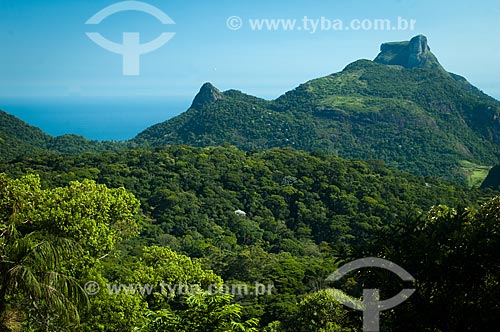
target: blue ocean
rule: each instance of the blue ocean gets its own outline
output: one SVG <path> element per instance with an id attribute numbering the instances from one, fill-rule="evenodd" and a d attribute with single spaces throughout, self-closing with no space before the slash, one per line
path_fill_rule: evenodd
<path id="1" fill-rule="evenodd" d="M 41 129 L 48 134 L 55 136 L 67 134 L 77 134 L 93 140 L 106 141 L 122 141 L 129 140 L 148 127 L 155 124 L 172 118 L 187 110 L 191 103 L 192 97 L 158 97 L 126 98 L 94 97 L 90 98 L 84 97 L 38 98 L 16 98 L 0 99 L 0 109 L 28 123 Z"/>

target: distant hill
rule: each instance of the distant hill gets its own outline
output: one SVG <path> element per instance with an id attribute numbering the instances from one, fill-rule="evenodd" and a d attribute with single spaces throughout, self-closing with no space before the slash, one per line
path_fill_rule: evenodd
<path id="1" fill-rule="evenodd" d="M 102 143 L 88 140 L 80 136 L 72 135 L 67 135 L 55 137 L 46 134 L 38 128 L 30 125 L 11 115 L 0 110 L 0 161 L 10 160 L 22 156 L 29 156 L 36 155 L 45 151 L 51 151 L 70 154 L 86 152 L 98 152 L 110 150 L 120 150 L 126 147 L 124 144 L 107 142 Z"/>
<path id="2" fill-rule="evenodd" d="M 44 150 L 48 136 L 39 129 L 23 122 L 15 117 L 0 110 L 0 160 L 6 160 L 11 159 L 17 156 L 35 153 Z"/>
<path id="3" fill-rule="evenodd" d="M 445 71 L 431 51 L 424 36 L 417 36 L 410 41 L 382 44 L 380 53 L 374 61 L 359 60 L 347 66 L 343 71 L 305 83 L 275 100 L 268 101 L 233 90 L 222 92 L 209 83 L 203 85 L 190 108 L 184 113 L 170 120 L 151 127 L 138 135 L 132 142 L 142 146 L 159 146 L 171 144 L 187 144 L 197 146 L 231 144 L 246 150 L 263 150 L 275 147 L 292 147 L 305 150 L 320 150 L 346 158 L 381 159 L 391 166 L 420 175 L 433 175 L 465 182 L 468 170 L 464 164 L 480 167 L 496 164 L 499 159 L 500 127 L 500 102 L 488 96 L 467 82 L 465 78 Z"/>

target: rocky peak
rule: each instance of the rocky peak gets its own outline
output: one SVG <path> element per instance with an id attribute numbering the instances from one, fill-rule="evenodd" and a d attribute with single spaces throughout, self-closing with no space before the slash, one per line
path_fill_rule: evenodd
<path id="1" fill-rule="evenodd" d="M 414 37 L 409 41 L 385 43 L 381 45 L 380 52 L 374 61 L 382 64 L 393 65 L 399 65 L 408 68 L 442 68 L 437 59 L 431 52 L 427 42 L 427 38 L 423 35 L 419 35 Z"/>
<path id="2" fill-rule="evenodd" d="M 216 101 L 224 98 L 224 97 L 223 93 L 210 83 L 205 83 L 201 88 L 200 90 L 194 99 L 191 108 L 197 109 L 206 104 L 215 102 Z"/>
<path id="3" fill-rule="evenodd" d="M 420 35 L 411 39 L 409 45 L 409 52 L 408 65 L 410 68 L 417 67 L 421 66 L 426 60 L 426 55 L 431 51 L 427 43 L 427 39 L 424 35 Z"/>

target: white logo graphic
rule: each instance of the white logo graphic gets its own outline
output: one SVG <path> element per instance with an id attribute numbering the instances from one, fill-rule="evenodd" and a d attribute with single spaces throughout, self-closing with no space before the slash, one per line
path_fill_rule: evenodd
<path id="1" fill-rule="evenodd" d="M 403 289 L 398 294 L 391 298 L 386 300 L 380 301 L 379 294 L 379 289 L 363 289 L 363 300 L 361 301 L 352 298 L 339 291 L 333 294 L 336 300 L 348 307 L 356 310 L 363 311 L 363 331 L 379 331 L 380 313 L 382 311 L 390 309 L 400 304 L 408 299 L 415 291 L 415 289 Z M 326 279 L 328 281 L 338 281 L 350 272 L 363 268 L 370 267 L 376 267 L 388 270 L 399 276 L 404 281 L 416 281 L 405 269 L 392 262 L 384 259 L 369 257 L 356 260 L 344 265 Z"/>
<path id="2" fill-rule="evenodd" d="M 98 45 L 111 52 L 123 55 L 123 75 L 128 76 L 138 76 L 140 73 L 140 56 L 149 53 L 158 49 L 174 37 L 175 33 L 169 32 L 162 33 L 159 37 L 154 40 L 144 44 L 140 44 L 140 33 L 136 32 L 124 32 L 122 44 L 115 43 L 103 37 L 100 33 L 94 32 L 87 32 L 87 36 Z M 94 25 L 99 24 L 108 17 L 117 13 L 125 11 L 136 11 L 143 12 L 155 17 L 164 25 L 176 23 L 166 14 L 158 8 L 146 3 L 137 1 L 123 1 L 109 6 L 103 9 L 90 18 L 85 24 Z"/>

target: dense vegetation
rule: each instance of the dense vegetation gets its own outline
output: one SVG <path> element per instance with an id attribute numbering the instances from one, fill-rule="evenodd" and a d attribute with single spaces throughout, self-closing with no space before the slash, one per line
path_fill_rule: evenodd
<path id="1" fill-rule="evenodd" d="M 242 244 L 254 244 L 264 238 L 272 246 L 282 246 L 282 236 L 277 239 L 275 232 L 303 232 L 303 236 L 318 244 L 325 241 L 334 246 L 339 239 L 343 243 L 351 238 L 368 236 L 374 228 L 380 227 L 416 209 L 423 211 L 436 204 L 465 205 L 475 200 L 477 192 L 446 184 L 435 178 L 421 178 L 405 173 L 388 170 L 381 161 L 348 161 L 319 152 L 308 153 L 290 149 L 275 149 L 264 152 L 245 152 L 232 147 L 195 148 L 187 146 L 174 146 L 145 150 L 135 150 L 113 153 L 62 156 L 53 154 L 18 159 L 3 165 L 0 169 L 16 177 L 29 173 L 38 173 L 46 187 L 65 186 L 69 181 L 91 179 L 111 187 L 125 187 L 141 199 L 143 210 L 153 218 L 161 231 L 181 238 L 196 233 L 208 239 L 223 235 L 235 236 Z M 240 209 L 247 213 L 246 221 L 236 219 L 234 211 Z M 180 247 L 192 256 L 198 256 L 202 248 L 198 250 Z M 213 233 L 221 225 L 228 234 Z M 230 228 L 248 226 L 246 232 Z"/>
<path id="2" fill-rule="evenodd" d="M 151 149 L 63 156 L 51 153 L 35 157 L 23 157 L 2 165 L 0 170 L 11 175 L 3 175 L 1 185 L 1 289 L 5 305 L 1 309 L 3 325 L 13 330 L 42 331 L 253 331 L 257 328 L 267 331 L 357 331 L 361 325 L 359 313 L 344 308 L 332 299 L 324 280 L 341 263 L 362 255 L 375 255 L 392 259 L 405 267 L 418 278 L 420 294 L 401 307 L 383 315 L 383 328 L 387 331 L 404 330 L 405 320 L 414 309 L 421 317 L 433 311 L 442 320 L 420 319 L 422 330 L 455 331 L 457 320 L 474 330 L 473 321 L 482 320 L 484 328 L 498 317 L 498 307 L 490 307 L 490 297 L 498 292 L 497 262 L 486 254 L 498 243 L 495 219 L 485 212 L 499 208 L 495 199 L 478 210 L 478 202 L 486 200 L 485 194 L 445 183 L 435 178 L 423 178 L 387 169 L 381 161 L 348 161 L 319 152 L 309 153 L 288 149 L 274 149 L 263 152 L 245 152 L 232 147 L 195 148 L 184 145 Z M 263 296 L 207 295 L 209 285 L 221 285 L 223 281 L 227 284 L 246 284 L 251 290 L 257 283 L 273 285 L 273 293 Z M 202 290 L 183 296 L 165 296 L 155 288 L 151 294 L 136 285 L 158 285 L 163 281 L 169 285 L 198 284 Z M 355 277 L 335 286 L 357 295 L 367 280 Z M 34 275 L 14 289 L 12 278 L 23 278 L 27 274 L 9 275 L 17 263 Z M 98 282 L 102 290 L 96 295 L 85 295 L 81 289 L 89 280 Z M 472 207 L 467 214 L 443 207 L 426 212 L 437 204 Z M 460 284 L 474 289 L 462 305 Z M 113 283 L 124 285 L 126 291 L 109 292 L 107 286 Z M 435 311 L 446 300 L 454 301 L 454 309 Z M 487 263 L 491 264 L 491 269 L 480 269 L 469 279 L 469 272 Z M 45 292 L 45 287 L 61 289 L 55 298 Z M 470 309 L 473 305 L 487 309 L 488 317 Z M 447 283 L 454 283 L 453 292 L 440 292 Z M 438 275 L 450 269 L 457 269 L 453 275 Z M 55 273 L 61 278 L 37 279 Z M 435 295 L 430 306 L 428 293 L 437 291 Z M 387 293 L 399 284 L 388 283 Z M 46 253 L 31 249 L 47 246 Z M 470 266 L 462 264 L 462 259 L 474 261 Z M 237 215 L 236 210 L 243 210 L 247 215 Z M 461 311 L 471 314 L 464 318 Z"/>

